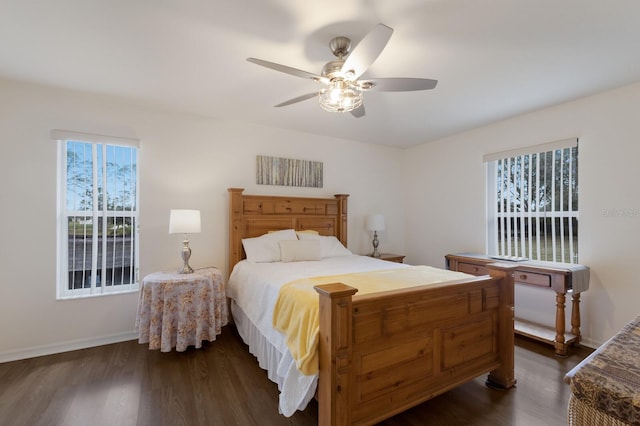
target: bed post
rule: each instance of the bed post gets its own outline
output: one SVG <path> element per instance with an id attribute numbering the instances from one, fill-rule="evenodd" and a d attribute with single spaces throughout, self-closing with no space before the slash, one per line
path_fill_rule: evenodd
<path id="1" fill-rule="evenodd" d="M 348 209 L 347 207 L 349 194 L 338 194 L 334 195 L 338 202 L 338 216 L 337 225 L 336 236 L 346 248 L 347 244 L 347 225 Z"/>
<path id="2" fill-rule="evenodd" d="M 491 277 L 500 279 L 500 299 L 498 317 L 498 346 L 499 350 L 498 354 L 500 365 L 497 369 L 490 371 L 489 375 L 486 381 L 487 386 L 500 389 L 507 389 L 513 387 L 516 383 L 514 368 L 514 347 L 515 343 L 514 332 L 515 311 L 514 300 L 514 271 L 517 266 L 504 264 L 489 264 L 489 272 Z"/>
<path id="3" fill-rule="evenodd" d="M 350 398 L 354 390 L 350 388 L 351 370 L 352 338 L 352 297 L 358 290 L 352 287 L 339 283 L 320 285 L 314 287 L 319 294 L 319 365 L 320 369 L 318 385 L 318 426 L 330 426 L 347 425 L 351 423 L 351 416 Z"/>
<path id="4" fill-rule="evenodd" d="M 227 275 L 231 274 L 233 268 L 242 258 L 242 247 L 241 242 L 242 236 L 238 234 L 241 232 L 241 218 L 243 210 L 242 201 L 242 194 L 245 188 L 228 188 L 228 192 L 230 193 L 229 212 L 229 261 Z"/>

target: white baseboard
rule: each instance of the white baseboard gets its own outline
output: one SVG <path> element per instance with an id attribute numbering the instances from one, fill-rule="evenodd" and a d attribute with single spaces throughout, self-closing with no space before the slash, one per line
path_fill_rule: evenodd
<path id="1" fill-rule="evenodd" d="M 137 340 L 138 334 L 133 331 L 129 332 L 93 338 L 76 340 L 65 342 L 32 347 L 9 351 L 0 352 L 0 363 L 9 362 L 24 359 L 82 349 L 131 340 Z M 583 338 L 579 344 L 594 349 L 600 346 L 597 342 L 594 342 L 590 339 Z"/>
<path id="2" fill-rule="evenodd" d="M 600 345 L 601 347 L 601 343 L 596 342 L 591 339 L 585 338 L 583 336 L 580 341 L 580 345 L 583 346 L 587 347 L 591 349 L 597 349 Z"/>
<path id="3" fill-rule="evenodd" d="M 136 332 L 129 332 L 97 337 L 93 337 L 89 339 L 83 339 L 38 346 L 24 348 L 15 350 L 0 352 L 0 363 L 2 363 L 64 352 L 115 343 L 131 340 L 135 340 L 139 337 Z"/>

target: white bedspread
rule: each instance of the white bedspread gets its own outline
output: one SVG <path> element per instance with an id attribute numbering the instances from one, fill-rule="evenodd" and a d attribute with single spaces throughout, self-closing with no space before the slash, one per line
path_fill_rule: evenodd
<path id="1" fill-rule="evenodd" d="M 282 415 L 291 416 L 298 409 L 302 410 L 313 395 L 317 381 L 315 376 L 305 376 L 297 371 L 293 358 L 288 352 L 284 335 L 273 328 L 272 319 L 274 308 L 281 286 L 296 279 L 321 276 L 400 268 L 407 267 L 408 265 L 384 261 L 366 256 L 351 255 L 345 256 L 326 258 L 321 261 L 255 263 L 243 260 L 234 267 L 227 285 L 227 296 L 233 299 L 235 303 L 252 323 L 276 350 L 283 355 L 276 372 L 270 371 L 270 377 L 277 373 L 281 392 L 279 408 Z M 266 364 L 267 354 L 254 353 L 260 361 Z M 258 351 L 255 347 L 251 351 Z"/>

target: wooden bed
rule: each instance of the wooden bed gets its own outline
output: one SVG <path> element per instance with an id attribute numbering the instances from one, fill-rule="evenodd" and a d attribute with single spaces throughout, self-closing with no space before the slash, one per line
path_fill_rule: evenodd
<path id="1" fill-rule="evenodd" d="M 514 293 L 513 266 L 502 264 L 489 265 L 490 275 L 439 284 L 358 296 L 357 289 L 338 283 L 317 286 L 320 306 L 320 370 L 317 394 L 320 425 L 374 424 L 488 372 L 487 385 L 504 389 L 515 386 L 514 367 Z M 244 257 L 242 239 L 262 235 L 272 230 L 289 229 L 318 231 L 322 235 L 334 235 L 347 246 L 347 195 L 339 194 L 332 198 L 310 198 L 246 195 L 241 188 L 230 188 L 229 271 Z"/>

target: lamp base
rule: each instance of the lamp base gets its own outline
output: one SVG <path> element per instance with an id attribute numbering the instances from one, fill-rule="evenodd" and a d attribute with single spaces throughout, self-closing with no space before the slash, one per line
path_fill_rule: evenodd
<path id="1" fill-rule="evenodd" d="M 194 272 L 193 268 L 188 264 L 191 254 L 191 250 L 189 246 L 189 240 L 185 238 L 181 252 L 181 256 L 184 263 L 181 269 L 176 273 L 181 274 L 189 274 Z"/>
<path id="2" fill-rule="evenodd" d="M 374 231 L 374 235 L 372 243 L 373 247 L 373 251 L 370 256 L 373 257 L 378 258 L 381 256 L 379 252 L 378 251 L 378 247 L 379 243 L 377 235 L 377 231 Z"/>
<path id="3" fill-rule="evenodd" d="M 186 264 L 176 273 L 181 274 L 189 274 L 194 272 L 193 268 L 192 268 L 187 264 Z"/>

